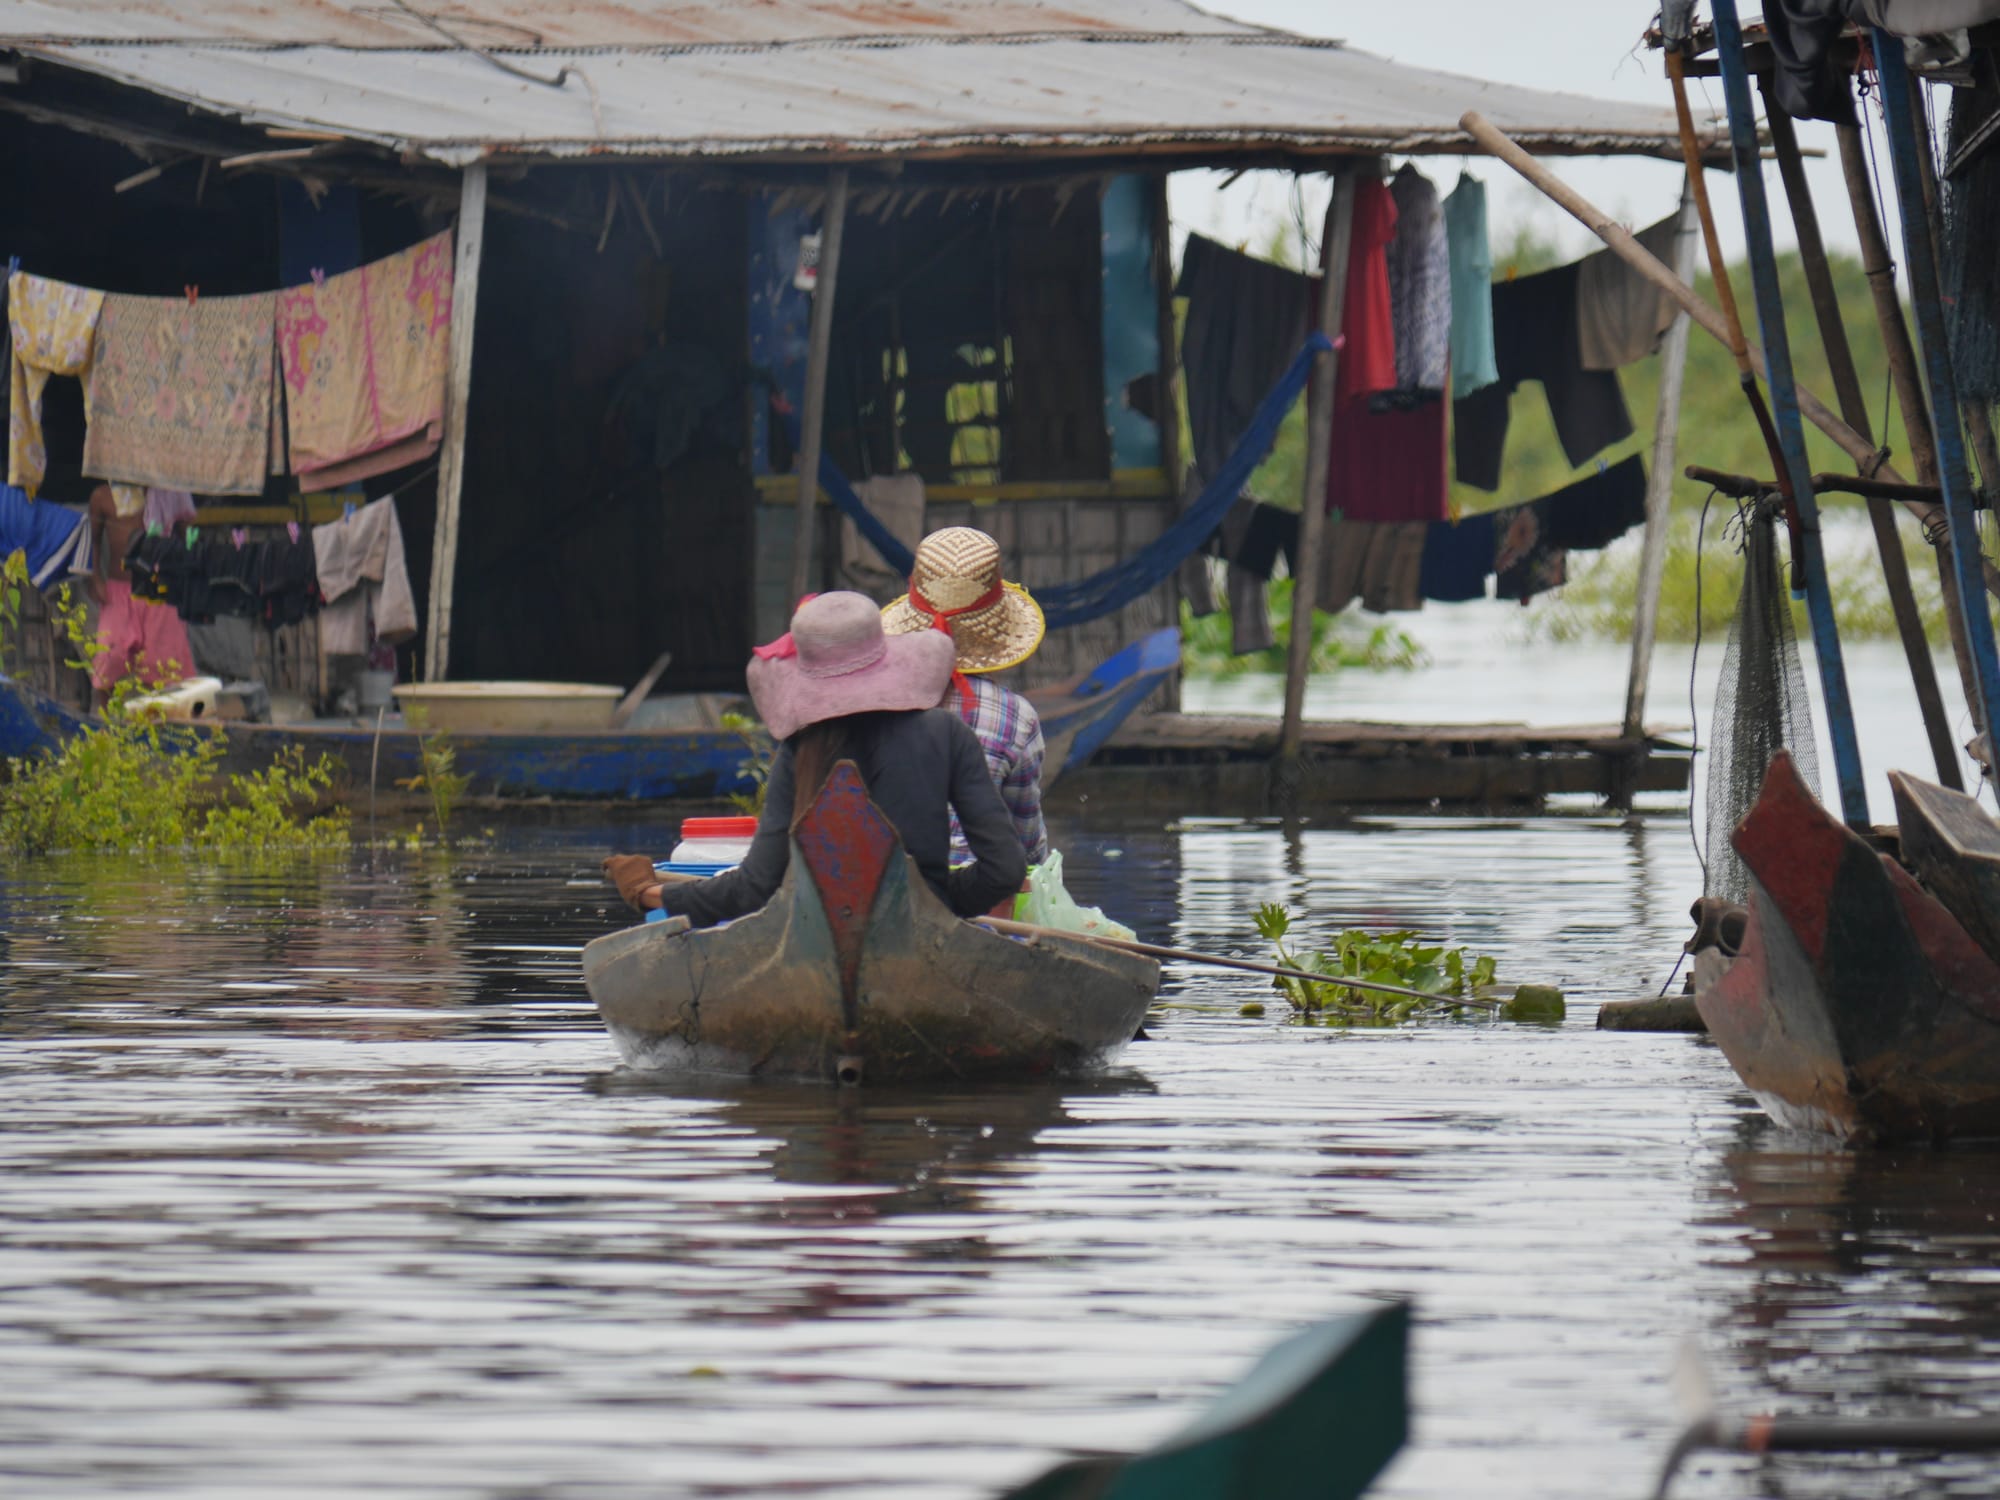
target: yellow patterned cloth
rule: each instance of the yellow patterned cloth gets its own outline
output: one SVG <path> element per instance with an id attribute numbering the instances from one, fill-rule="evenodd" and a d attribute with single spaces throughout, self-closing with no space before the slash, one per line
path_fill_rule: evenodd
<path id="1" fill-rule="evenodd" d="M 88 417 L 83 469 L 90 476 L 159 488 L 211 494 L 261 495 L 269 468 L 273 411 L 274 293 L 247 296 L 188 299 L 105 296 L 87 385 Z"/>
<path id="2" fill-rule="evenodd" d="M 8 278 L 8 314 L 12 343 L 9 426 L 8 482 L 34 496 L 46 472 L 47 457 L 40 426 L 42 396 L 50 374 L 82 376 L 91 365 L 95 334 L 106 295 L 101 292 L 17 271 Z"/>
<path id="3" fill-rule="evenodd" d="M 305 488 L 332 488 L 418 460 L 434 450 L 441 434 L 452 302 L 452 237 L 448 230 L 385 259 L 278 294 L 277 333 L 285 389 L 290 466 Z"/>

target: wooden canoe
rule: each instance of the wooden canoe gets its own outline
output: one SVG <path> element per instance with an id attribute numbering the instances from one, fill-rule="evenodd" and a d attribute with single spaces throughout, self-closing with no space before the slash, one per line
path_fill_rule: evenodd
<path id="1" fill-rule="evenodd" d="M 1859 1141 L 1924 1140 L 2000 1134 L 2000 970 L 1940 901 L 1826 810 L 1805 785 L 1787 753 L 1774 756 L 1758 801 L 1731 837 L 1752 876 L 1748 925 L 1741 951 L 1724 976 L 1696 997 L 1702 1018 L 1744 1083 L 1778 1124 Z"/>
<path id="2" fill-rule="evenodd" d="M 1393 1301 L 1371 1312 L 1311 1327 L 1277 1345 L 1186 1428 L 1141 1455 L 1074 1459 L 1007 1493 L 1003 1500 L 1271 1500 L 1357 1500 L 1407 1439 L 1407 1380 L 1408 1304 Z"/>
<path id="3" fill-rule="evenodd" d="M 718 927 L 689 931 L 682 919 L 646 924 L 597 939 L 583 950 L 585 983 L 626 1063 L 646 1069 L 852 1083 L 1043 1076 L 1088 1071 L 1103 1064 L 1132 1039 L 1158 987 L 1157 962 L 1066 937 L 1011 939 L 956 919 L 925 883 L 850 762 L 842 762 L 796 830 L 785 880 L 764 909 Z"/>
<path id="4" fill-rule="evenodd" d="M 2000 959 L 2000 824 L 1972 797 L 1899 772 L 1889 773 L 1898 817 L 1902 860 L 1976 941 L 1989 957 Z"/>
<path id="5" fill-rule="evenodd" d="M 488 799 L 713 800 L 753 787 L 744 767 L 750 756 L 736 732 L 718 727 L 662 730 L 455 732 L 449 736 L 457 772 L 470 778 L 469 796 Z M 1166 628 L 1133 643 L 1084 676 L 1027 693 L 1040 715 L 1045 739 L 1044 787 L 1088 761 L 1131 712 L 1168 681 L 1179 664 L 1179 631 Z M 364 795 L 372 785 L 384 796 L 423 772 L 422 737 L 396 716 L 378 730 L 372 719 L 327 720 L 295 725 L 226 724 L 225 772 L 263 770 L 278 753 L 297 748 L 312 758 L 326 753 L 346 771 L 346 795 Z M 94 721 L 20 680 L 0 675 L 0 761 L 47 753 Z"/>

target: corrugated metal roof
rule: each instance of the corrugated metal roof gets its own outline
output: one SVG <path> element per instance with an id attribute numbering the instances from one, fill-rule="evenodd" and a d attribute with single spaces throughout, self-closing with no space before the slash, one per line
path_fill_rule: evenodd
<path id="1" fill-rule="evenodd" d="M 458 33 L 546 76 L 567 75 L 561 88 L 529 81 L 439 37 L 411 46 L 395 4 L 341 7 L 322 0 L 280 6 L 241 0 L 0 0 L 0 45 L 256 124 L 329 132 L 456 164 L 490 151 L 546 158 L 608 153 L 670 157 L 803 156 L 885 152 L 989 155 L 1056 150 L 1458 151 L 1468 145 L 1456 120 L 1474 107 L 1531 150 L 1677 155 L 1671 111 L 1481 81 L 1407 66 L 1336 44 L 1221 21 L 1176 0 L 1091 0 L 1094 16 L 1024 0 L 870 0 L 861 4 L 782 0 L 550 5 L 521 0 L 411 0 Z M 522 25 L 532 13 L 536 37 L 575 37 L 573 48 L 497 44 L 495 27 Z M 703 39 L 661 43 L 662 31 Z"/>
<path id="2" fill-rule="evenodd" d="M 261 45 L 320 45 L 361 49 L 450 47 L 424 16 L 466 40 L 490 50 L 721 44 L 766 44 L 881 36 L 980 36 L 1077 33 L 1252 33 L 1256 28 L 1207 14 L 1179 0 L 818 0 L 506 0 L 419 0 L 348 4 L 328 0 L 127 0 L 111 5 L 91 0 L 0 0 L 0 35 L 51 42 L 228 42 Z"/>

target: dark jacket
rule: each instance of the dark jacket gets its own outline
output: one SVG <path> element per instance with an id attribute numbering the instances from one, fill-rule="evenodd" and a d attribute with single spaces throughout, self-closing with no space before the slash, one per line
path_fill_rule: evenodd
<path id="1" fill-rule="evenodd" d="M 979 916 L 1022 887 L 1027 863 L 1008 811 L 993 783 L 978 738 L 954 711 L 932 709 L 852 715 L 851 752 L 874 801 L 894 826 L 926 882 L 956 915 Z M 788 867 L 794 799 L 792 745 L 779 747 L 768 777 L 764 809 L 747 857 L 737 868 L 701 882 L 665 886 L 662 906 L 667 913 L 686 915 L 695 926 L 707 926 L 761 909 L 777 889 Z M 949 809 L 955 809 L 976 863 L 954 870 L 949 866 Z"/>

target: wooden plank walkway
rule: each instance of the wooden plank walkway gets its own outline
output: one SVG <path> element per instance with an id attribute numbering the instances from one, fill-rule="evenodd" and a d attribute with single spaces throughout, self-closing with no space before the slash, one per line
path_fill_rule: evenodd
<path id="1" fill-rule="evenodd" d="M 1254 815 L 1276 810 L 1283 799 L 1301 806 L 1429 805 L 1521 807 L 1559 793 L 1587 793 L 1609 798 L 1631 792 L 1686 792 L 1692 752 L 1676 730 L 1649 727 L 1643 740 L 1625 739 L 1618 725 L 1431 724 L 1307 721 L 1302 769 L 1296 787 L 1279 787 L 1273 765 L 1280 730 L 1277 718 L 1159 713 L 1129 720 L 1087 768 L 1064 778 L 1054 795 L 1118 803 L 1171 797 L 1182 811 Z"/>

